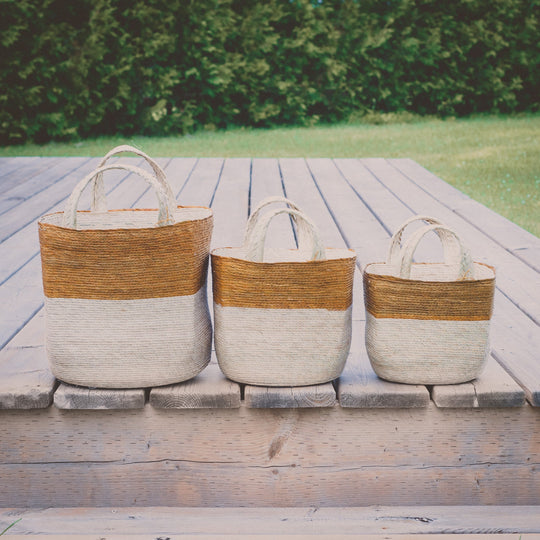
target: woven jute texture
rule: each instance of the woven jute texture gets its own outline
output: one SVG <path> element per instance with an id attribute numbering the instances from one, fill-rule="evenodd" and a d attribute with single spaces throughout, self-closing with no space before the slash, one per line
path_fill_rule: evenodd
<path id="1" fill-rule="evenodd" d="M 366 315 L 366 348 L 374 371 L 382 378 L 395 382 L 415 384 L 449 384 L 466 382 L 477 377 L 481 371 L 489 353 L 489 323 L 492 316 L 496 274 L 491 266 L 471 261 L 467 250 L 453 231 L 440 224 L 433 224 L 419 230 L 403 245 L 399 256 L 389 254 L 387 262 L 367 264 L 363 274 Z M 443 243 L 447 260 L 443 263 L 411 263 L 412 256 L 420 240 L 430 231 L 436 232 Z"/>
<path id="2" fill-rule="evenodd" d="M 211 252 L 214 300 L 214 338 L 218 362 L 225 375 L 235 381 L 256 385 L 271 386 L 299 386 L 323 383 L 335 379 L 342 371 L 350 349 L 352 289 L 356 255 L 349 249 L 321 249 L 319 233 L 309 219 L 294 208 L 270 211 L 259 216 L 243 247 L 237 248 L 220 248 Z M 299 250 L 264 250 L 264 239 L 270 219 L 281 213 L 289 213 L 305 226 Z"/>
<path id="3" fill-rule="evenodd" d="M 85 386 L 104 388 L 131 388 L 155 386 L 184 381 L 198 374 L 210 361 L 212 331 L 206 292 L 206 285 L 213 218 L 209 208 L 177 206 L 163 174 L 152 175 L 139 168 L 116 164 L 101 167 L 80 182 L 69 199 L 64 212 L 49 214 L 40 219 L 39 228 L 46 316 L 46 349 L 53 374 L 62 381 Z M 96 178 L 114 168 L 122 168 L 143 177 L 158 193 L 160 209 L 110 210 L 77 211 L 78 198 L 85 186 L 91 185 L 94 190 L 104 189 Z"/>

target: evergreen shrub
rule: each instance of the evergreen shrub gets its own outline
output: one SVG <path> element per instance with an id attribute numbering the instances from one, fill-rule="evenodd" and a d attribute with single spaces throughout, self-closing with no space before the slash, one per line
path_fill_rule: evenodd
<path id="1" fill-rule="evenodd" d="M 0 144 L 65 140 L 114 134 L 162 135 L 239 126 L 311 125 L 316 123 L 342 121 L 368 112 L 429 114 L 442 116 L 537 110 L 540 83 L 539 0 L 385 0 L 76 0 L 0 0 Z"/>

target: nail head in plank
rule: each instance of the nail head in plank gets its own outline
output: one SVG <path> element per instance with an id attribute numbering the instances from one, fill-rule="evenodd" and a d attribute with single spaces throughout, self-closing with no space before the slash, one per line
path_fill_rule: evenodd
<path id="1" fill-rule="evenodd" d="M 245 394 L 244 399 L 247 407 L 252 408 L 309 408 L 332 407 L 336 404 L 336 394 L 333 386 L 331 382 L 324 384 L 300 387 L 262 387 L 247 385 L 245 388 Z"/>
<path id="2" fill-rule="evenodd" d="M 201 373 L 191 380 L 177 384 L 153 388 L 150 392 L 150 403 L 154 408 L 171 409 L 239 408 L 241 401 L 240 388 L 238 384 L 225 378 L 217 364 L 211 362 Z"/>
<path id="3" fill-rule="evenodd" d="M 476 380 L 462 384 L 446 385 L 437 385 L 433 387 L 431 395 L 433 401 L 439 408 L 455 408 L 520 407 L 525 404 L 525 393 L 521 388 L 504 370 L 494 358 L 490 356 L 483 371 Z"/>
<path id="4" fill-rule="evenodd" d="M 145 403 L 145 393 L 144 389 L 97 389 L 85 388 L 64 383 L 61 383 L 56 391 L 54 395 L 54 404 L 57 408 L 67 410 L 94 410 L 105 409 L 109 410 L 128 409 L 140 409 L 144 407 Z"/>

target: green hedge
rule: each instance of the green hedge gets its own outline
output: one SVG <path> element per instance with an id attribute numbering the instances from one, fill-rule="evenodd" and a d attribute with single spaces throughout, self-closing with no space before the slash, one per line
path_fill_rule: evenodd
<path id="1" fill-rule="evenodd" d="M 240 126 L 302 125 L 346 120 L 369 111 L 393 112 L 408 111 L 421 114 L 460 115 L 481 112 L 537 111 L 540 83 L 539 0 L 318 0 L 0 0 L 0 144 L 65 140 L 109 134 L 139 134 L 154 135 L 189 132 L 201 128 Z"/>

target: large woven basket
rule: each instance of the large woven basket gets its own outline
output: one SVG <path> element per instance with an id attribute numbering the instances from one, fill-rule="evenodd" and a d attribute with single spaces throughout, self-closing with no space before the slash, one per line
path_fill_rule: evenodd
<path id="1" fill-rule="evenodd" d="M 355 261 L 355 252 L 345 249 L 323 249 L 317 228 L 306 215 L 292 208 L 279 208 L 258 216 L 249 225 L 244 246 L 237 248 L 220 248 L 212 252 L 212 261 L 214 304 L 214 335 L 217 358 L 222 371 L 230 379 L 248 384 L 270 386 L 297 386 L 317 384 L 333 380 L 342 372 L 350 347 L 352 290 Z M 265 249 L 264 244 L 269 223 L 276 216 L 285 213 L 293 216 L 298 226 L 299 250 Z"/>
<path id="2" fill-rule="evenodd" d="M 105 388 L 131 388 L 163 385 L 187 380 L 200 372 L 210 360 L 212 332 L 206 290 L 209 250 L 213 219 L 211 210 L 203 207 L 178 207 L 160 166 L 140 152 L 154 169 L 155 175 L 125 164 L 105 165 L 109 156 L 132 148 L 120 147 L 107 155 L 101 165 L 75 187 L 63 212 L 46 215 L 39 220 L 39 230 L 45 299 L 47 353 L 52 372 L 58 379 L 77 385 Z M 159 210 L 106 210 L 102 175 L 113 168 L 133 172 L 145 179 L 157 193 Z M 92 211 L 76 211 L 84 187 L 93 185 Z"/>
<path id="3" fill-rule="evenodd" d="M 378 376 L 389 381 L 414 384 L 449 384 L 466 382 L 476 378 L 482 370 L 489 352 L 489 326 L 492 313 L 495 282 L 495 273 L 493 267 L 472 261 L 469 252 L 455 232 L 433 219 L 420 216 L 404 224 L 423 218 L 432 224 L 421 228 L 412 234 L 400 250 L 398 249 L 403 227 L 393 236 L 386 263 L 369 263 L 364 270 L 364 293 L 366 313 L 366 348 L 373 368 Z M 444 249 L 444 263 L 413 263 L 412 258 L 421 239 L 431 231 L 437 232 Z"/>

